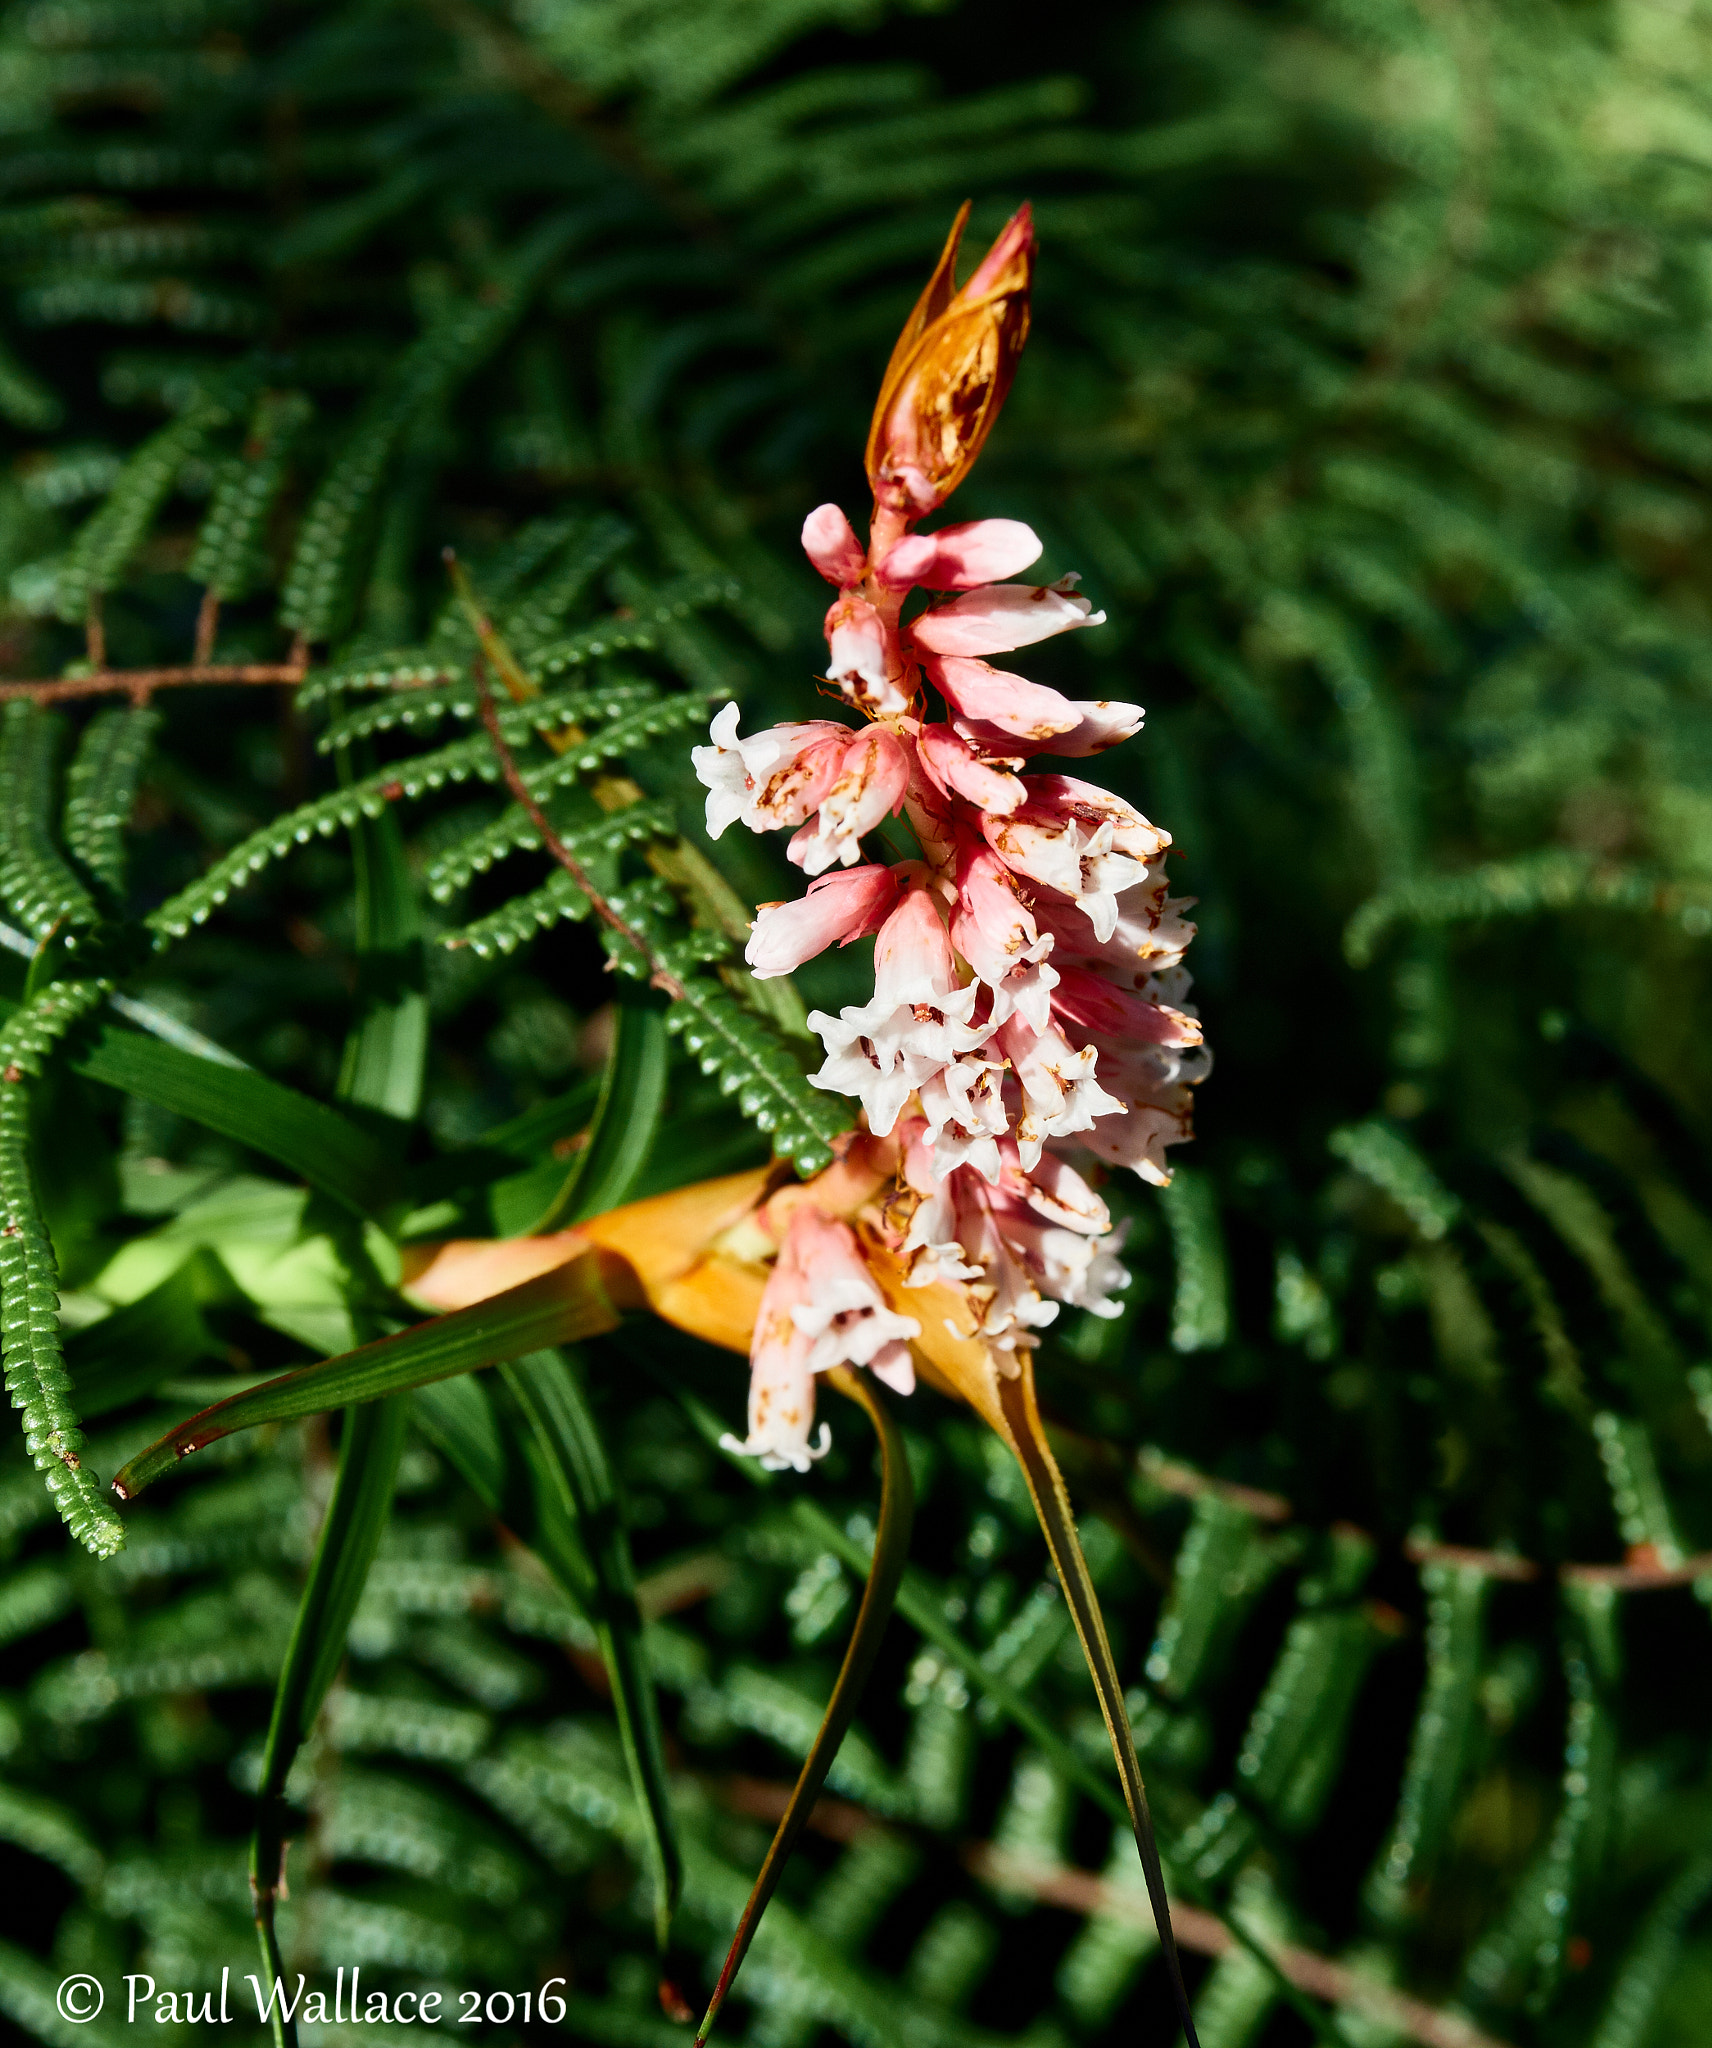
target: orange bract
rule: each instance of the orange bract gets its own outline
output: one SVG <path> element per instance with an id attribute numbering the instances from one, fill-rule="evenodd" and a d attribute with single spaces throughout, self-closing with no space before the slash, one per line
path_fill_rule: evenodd
<path id="1" fill-rule="evenodd" d="M 969 207 L 960 211 L 937 265 L 894 347 L 870 428 L 865 460 L 877 504 L 916 517 L 948 499 L 972 466 L 1008 392 L 1029 328 L 1029 300 L 1035 249 L 1030 209 L 1025 205 L 1012 217 L 969 282 L 953 296 L 955 262 Z"/>

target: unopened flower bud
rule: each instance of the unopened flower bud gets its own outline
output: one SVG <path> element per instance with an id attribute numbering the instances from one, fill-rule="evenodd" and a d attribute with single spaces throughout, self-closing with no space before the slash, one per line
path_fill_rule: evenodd
<path id="1" fill-rule="evenodd" d="M 865 463 L 877 505 L 909 522 L 935 509 L 956 489 L 975 460 L 1007 394 L 1029 327 L 1029 298 L 1035 247 L 1030 208 L 1023 205 L 1006 225 L 978 269 L 959 292 L 954 289 L 955 260 L 969 209 L 966 203 L 959 214 L 933 274 L 893 350 L 870 430 Z"/>

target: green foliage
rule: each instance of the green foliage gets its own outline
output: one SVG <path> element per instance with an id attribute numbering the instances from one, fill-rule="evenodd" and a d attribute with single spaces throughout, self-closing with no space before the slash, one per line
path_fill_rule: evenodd
<path id="1" fill-rule="evenodd" d="M 50 834 L 56 752 L 63 735 L 63 723 L 27 700 L 7 703 L 0 729 L 0 898 L 30 936 L 39 940 L 58 925 L 94 923 L 97 911 L 88 891 L 60 854 Z"/>
<path id="2" fill-rule="evenodd" d="M 125 847 L 123 833 L 132 813 L 144 761 L 159 724 L 159 714 L 144 706 L 103 710 L 90 719 L 80 735 L 77 751 L 69 768 L 62 829 L 65 846 L 91 878 L 115 898 L 122 895 L 125 877 Z"/>
<path id="3" fill-rule="evenodd" d="M 1173 1886 L 1517 2048 L 1689 2048 L 1709 1996 L 1706 1555 L 1712 1548 L 1712 1068 L 1705 1029 L 1712 908 L 1712 636 L 1705 613 L 1708 23 L 1702 7 L 1095 5 L 1055 44 L 1021 8 L 860 0 L 549 0 L 412 9 L 58 0 L 0 16 L 0 571 L 8 676 L 78 679 L 96 612 L 113 666 L 177 669 L 209 629 L 222 667 L 307 665 L 288 713 L 270 686 L 158 687 L 150 703 L 7 704 L 0 730 L 0 898 L 33 959 L 0 964 L 3 1349 L 25 1430 L 0 1463 L 0 1849 L 20 1923 L 0 1952 L 0 2010 L 38 2040 L 102 2043 L 123 1968 L 203 1989 L 251 1954 L 245 1802 L 276 1778 L 294 1851 L 278 1931 L 289 1969 L 517 1991 L 562 1969 L 576 2038 L 663 2044 L 649 1864 L 675 1829 L 684 1885 L 667 1971 L 691 2001 L 711 1989 L 783 1797 L 819 1726 L 872 1551 L 877 1485 L 854 1420 L 806 1484 L 719 1459 L 743 1408 L 741 1365 L 652 1324 L 590 1337 L 578 1361 L 604 1559 L 643 1617 L 616 1652 L 574 1512 L 537 1517 L 528 1416 L 475 1365 L 566 1334 L 553 1289 L 418 1331 L 402 1282 L 425 1241 L 566 1225 L 606 1203 L 781 1159 L 824 1164 L 846 1105 L 809 1087 L 799 997 L 737 964 L 752 906 L 801 887 L 771 843 L 704 839 L 687 747 L 729 697 L 749 728 L 813 714 L 825 592 L 796 545 L 812 505 L 865 503 L 856 454 L 879 367 L 960 199 L 982 233 L 1030 196 L 1043 239 L 1033 334 L 1004 420 L 952 517 L 1026 517 L 1112 622 L 1016 664 L 1080 696 L 1146 700 L 1147 732 L 1098 769 L 1174 834 L 1177 886 L 1200 897 L 1196 990 L 1220 1059 L 1188 1165 L 1164 1194 L 1122 1194 L 1135 1282 L 1114 1322 L 1064 1316 L 1040 1372 Z M 925 1388 L 899 1409 L 921 1513 L 876 1678 L 721 2023 L 751 2042 L 1095 2043 L 1157 2029 L 1167 1992 L 1120 1796 L 1016 1471 Z M 411 1405 L 386 1522 L 376 1477 L 338 1600 L 313 1565 L 333 1453 L 305 1413 L 393 1394 Z M 1244 1948 L 1186 1967 L 1205 2048 L 1304 2037 L 1265 1964 Z M 239 1428 L 117 1519 L 93 1479 L 232 1396 Z M 990 1841 L 1104 1871 L 1107 1907 L 1078 1919 L 969 1863 Z M 485 684 L 528 790 L 582 878 L 557 863 L 479 724 Z M 810 1004 L 861 998 L 863 947 L 800 973 Z M 82 1968 L 109 1985 L 103 2021 L 71 2027 L 52 1992 Z M 1408 2035 L 1374 2004 L 1338 2017 L 1357 2048 Z M 264 1741 L 281 1671 L 299 1704 L 267 1778 Z M 315 1654 L 286 1656 L 309 1587 Z"/>

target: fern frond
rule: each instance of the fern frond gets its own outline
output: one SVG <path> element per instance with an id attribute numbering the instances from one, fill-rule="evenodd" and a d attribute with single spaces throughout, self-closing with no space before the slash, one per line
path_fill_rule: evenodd
<path id="1" fill-rule="evenodd" d="M 265 543 L 268 520 L 284 486 L 295 441 L 313 411 L 312 402 L 301 392 L 264 393 L 254 409 L 243 450 L 222 466 L 186 573 L 225 603 L 242 599 L 265 581 L 268 571 Z"/>
<path id="2" fill-rule="evenodd" d="M 354 825 L 359 819 L 380 817 L 390 802 L 419 797 L 431 790 L 472 778 L 497 782 L 502 771 L 485 731 L 390 768 L 284 814 L 245 839 L 202 877 L 151 914 L 146 922 L 159 941 L 180 937 L 205 919 L 236 890 L 294 847 Z"/>
<path id="3" fill-rule="evenodd" d="M 1705 936 L 1712 928 L 1712 889 L 1702 882 L 1677 882 L 1666 876 L 1598 862 L 1592 855 L 1550 848 L 1533 856 L 1488 863 L 1465 874 L 1420 877 L 1369 899 L 1351 917 L 1344 934 L 1345 955 L 1353 966 L 1368 966 L 1389 929 L 1400 923 L 1440 926 L 1584 909 L 1643 912 L 1678 917 L 1690 935 Z"/>
<path id="4" fill-rule="evenodd" d="M 590 900 L 564 869 L 556 869 L 543 886 L 507 902 L 498 910 L 442 937 L 441 943 L 448 948 L 468 949 L 483 959 L 512 952 L 548 928 L 562 921 L 580 921 L 591 910 Z"/>
<path id="5" fill-rule="evenodd" d="M 1387 1124 L 1372 1120 L 1332 1132 L 1327 1148 L 1397 1203 L 1423 1237 L 1434 1240 L 1443 1236 L 1462 1215 L 1462 1204 L 1442 1183 L 1411 1144 Z"/>
<path id="6" fill-rule="evenodd" d="M 15 919 L 34 938 L 40 939 L 59 924 L 88 925 L 99 915 L 92 897 L 53 843 L 49 822 L 54 805 L 56 756 L 64 733 L 64 719 L 24 698 L 7 702 L 0 725 L 0 896 Z"/>
<path id="7" fill-rule="evenodd" d="M 479 716 L 479 700 L 471 685 L 452 684 L 400 691 L 377 702 L 365 703 L 347 714 L 318 739 L 317 751 L 327 754 L 400 725 L 412 730 L 432 726 L 449 716 L 471 722 Z M 560 691 L 530 700 L 526 708 L 528 722 L 538 731 L 596 723 L 661 698 L 659 685 L 640 679 Z"/>
<path id="8" fill-rule="evenodd" d="M 444 902 L 475 873 L 484 871 L 511 851 L 537 849 L 541 843 L 535 824 L 521 806 L 513 805 L 499 818 L 437 857 L 426 871 L 425 883 L 433 899 Z M 592 823 L 564 830 L 559 836 L 579 861 L 615 853 L 629 845 L 676 831 L 674 808 L 667 800 L 650 800 L 628 806 Z M 474 938 L 457 934 L 457 942 L 475 944 Z"/>
<path id="9" fill-rule="evenodd" d="M 0 1033 L 0 1351 L 9 1398 L 22 1415 L 26 1446 L 72 1535 L 97 1556 L 109 1556 L 124 1544 L 120 1519 L 79 1456 L 85 1441 L 74 1410 L 72 1385 L 64 1365 L 58 1317 L 57 1262 L 29 1173 L 29 1076 L 39 1076 L 54 1045 L 79 1020 L 102 1002 L 110 985 L 97 981 L 59 982 L 14 1014 Z"/>
<path id="10" fill-rule="evenodd" d="M 445 316 L 406 353 L 333 464 L 305 514 L 282 591 L 280 619 L 312 642 L 334 637 L 346 620 L 379 491 L 398 441 L 411 422 L 446 399 L 505 339 L 542 278 L 581 225 L 574 217 L 561 216 L 544 223 L 500 270 L 487 291 Z"/>
<path id="11" fill-rule="evenodd" d="M 743 1114 L 769 1136 L 776 1153 L 791 1160 L 804 1177 L 832 1163 L 832 1142 L 850 1127 L 850 1115 L 842 1100 L 813 1088 L 791 1048 L 765 1023 L 743 1007 L 718 982 L 694 975 L 683 980 L 684 995 L 667 1012 L 667 1029 L 681 1037 L 705 1074 L 716 1078 L 723 1094 L 735 1096 Z"/>
<path id="12" fill-rule="evenodd" d="M 556 640 L 546 641 L 531 651 L 527 665 L 529 673 L 538 679 L 616 652 L 653 650 L 663 645 L 663 629 L 690 618 L 699 610 L 721 603 L 735 603 L 742 589 L 731 577 L 702 574 L 660 587 L 635 607 L 633 617 L 607 620 Z"/>
<path id="13" fill-rule="evenodd" d="M 1400 1926 L 1417 1910 L 1421 1884 L 1453 1821 L 1456 1796 L 1466 1768 L 1482 1670 L 1485 1614 L 1492 1582 L 1478 1566 L 1432 1561 L 1422 1567 L 1422 1583 L 1428 1597 L 1427 1676 L 1391 1830 L 1365 1886 L 1364 1899 L 1370 1913 L 1383 1926 Z"/>
<path id="14" fill-rule="evenodd" d="M 586 522 L 580 520 L 556 522 L 564 535 L 553 547 L 565 546 L 567 555 L 554 571 L 500 618 L 500 632 L 512 650 L 525 660 L 530 650 L 550 638 L 592 582 L 634 540 L 636 530 L 623 520 L 609 514 Z M 483 576 L 483 588 L 491 605 L 503 602 L 507 594 L 506 585 L 490 571 Z"/>
<path id="15" fill-rule="evenodd" d="M 66 845 L 88 874 L 118 897 L 124 889 L 125 852 L 122 834 L 134 807 L 138 780 L 152 738 L 160 723 L 160 712 L 144 705 L 103 710 L 84 729 L 68 774 L 63 830 Z"/>
<path id="16" fill-rule="evenodd" d="M 68 623 L 81 623 L 92 598 L 116 587 L 175 486 L 184 463 L 201 449 L 209 434 L 230 417 L 230 399 L 203 393 L 177 418 L 150 437 L 128 458 L 101 505 L 80 531 L 59 571 L 56 605 L 59 618 Z"/>

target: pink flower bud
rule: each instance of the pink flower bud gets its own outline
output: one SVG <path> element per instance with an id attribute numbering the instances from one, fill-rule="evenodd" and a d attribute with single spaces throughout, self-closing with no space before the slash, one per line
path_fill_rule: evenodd
<path id="1" fill-rule="evenodd" d="M 968 743 L 947 724 L 925 726 L 917 736 L 917 754 L 925 772 L 942 793 L 961 798 L 987 813 L 1006 816 L 1018 809 L 1027 794 L 1023 780 L 984 761 Z"/>
<path id="2" fill-rule="evenodd" d="M 802 544 L 812 563 L 827 581 L 841 588 L 858 583 L 866 568 L 866 553 L 844 513 L 838 506 L 829 503 L 822 505 L 808 515 L 802 530 Z"/>
<path id="3" fill-rule="evenodd" d="M 940 591 L 961 591 L 1014 576 L 1037 560 L 1043 547 L 1033 530 L 1023 522 L 997 518 L 948 526 L 930 535 L 908 535 L 893 546 L 876 568 L 877 580 L 897 590 L 917 586 Z"/>
<path id="4" fill-rule="evenodd" d="M 1203 1036 L 1199 1023 L 1173 1007 L 1149 1001 L 1116 985 L 1087 969 L 1066 964 L 1059 969 L 1059 981 L 1052 994 L 1052 1007 L 1060 1018 L 1084 1031 L 1110 1034 L 1134 1042 L 1184 1047 L 1200 1045 Z"/>
<path id="5" fill-rule="evenodd" d="M 898 879 L 889 867 L 864 865 L 823 876 L 798 900 L 761 906 L 744 955 L 757 980 L 784 975 L 833 944 L 844 946 L 877 930 L 897 895 Z"/>
<path id="6" fill-rule="evenodd" d="M 868 600 L 846 589 L 827 612 L 824 627 L 830 650 L 827 678 L 838 685 L 848 699 L 873 716 L 895 715 L 908 709 L 909 699 L 901 686 L 903 664 L 897 638 Z"/>
<path id="7" fill-rule="evenodd" d="M 983 586 L 924 613 L 909 629 L 917 647 L 942 655 L 978 656 L 1015 650 L 1067 631 L 1105 623 L 1105 614 L 1093 612 L 1090 601 L 1058 586 L 1003 583 Z"/>

